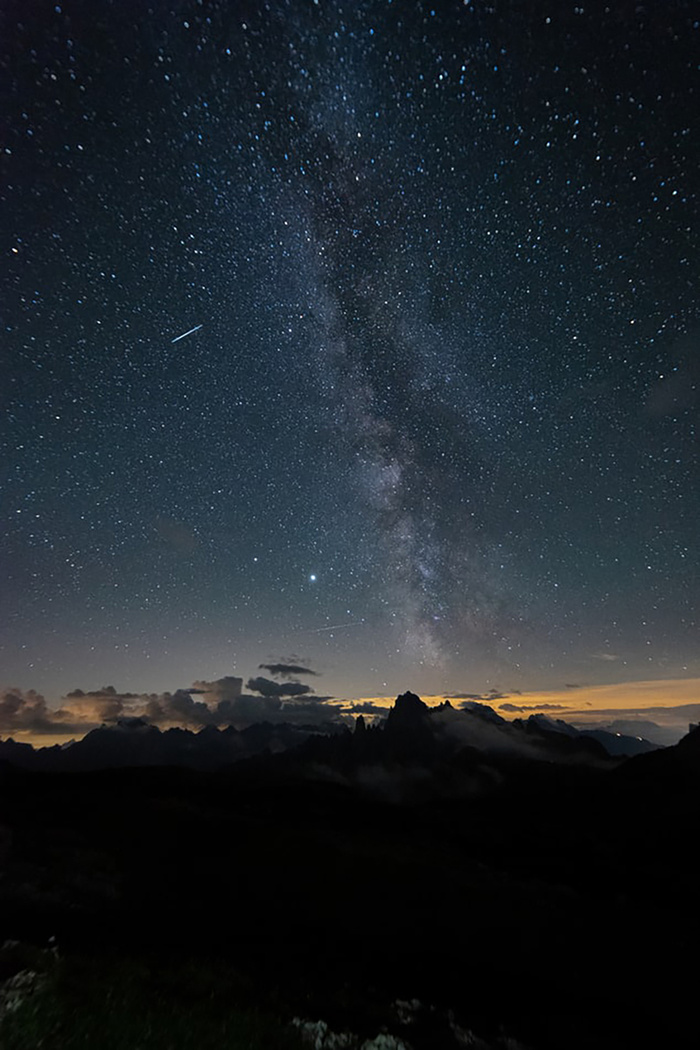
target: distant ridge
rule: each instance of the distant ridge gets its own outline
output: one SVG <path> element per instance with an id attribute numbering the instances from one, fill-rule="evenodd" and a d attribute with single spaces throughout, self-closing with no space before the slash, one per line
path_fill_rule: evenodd
<path id="1" fill-rule="evenodd" d="M 408 691 L 399 695 L 384 721 L 368 726 L 360 715 L 352 732 L 343 722 L 329 721 L 315 727 L 257 722 L 242 730 L 209 726 L 197 732 L 180 728 L 160 729 L 142 718 L 124 718 L 92 730 L 80 741 L 38 749 L 10 739 L 0 743 L 0 762 L 31 771 L 92 771 L 117 768 L 170 766 L 212 771 L 253 757 L 293 752 L 298 761 L 321 761 L 346 767 L 373 763 L 418 764 L 429 768 L 449 760 L 464 749 L 486 755 L 507 755 L 553 762 L 600 763 L 655 751 L 659 746 L 642 739 L 601 730 L 579 730 L 559 719 L 554 720 L 541 713 L 509 722 L 487 705 L 474 701 L 463 702 L 458 709 L 448 701 L 430 709 L 415 693 Z"/>

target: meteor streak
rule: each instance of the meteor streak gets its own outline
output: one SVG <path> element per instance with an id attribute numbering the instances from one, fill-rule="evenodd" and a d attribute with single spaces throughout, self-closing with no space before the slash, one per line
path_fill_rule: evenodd
<path id="1" fill-rule="evenodd" d="M 198 325 L 171 340 L 173 344 L 197 331 L 203 327 L 203 324 L 198 324 Z"/>
<path id="2" fill-rule="evenodd" d="M 320 633 L 320 632 L 336 630 L 343 628 L 347 628 L 361 625 L 366 621 L 363 620 L 359 621 L 327 626 L 315 629 L 312 629 L 311 633 Z"/>

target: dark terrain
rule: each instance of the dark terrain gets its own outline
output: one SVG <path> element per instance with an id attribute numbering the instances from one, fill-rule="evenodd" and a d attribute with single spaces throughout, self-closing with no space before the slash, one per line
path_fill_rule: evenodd
<path id="1" fill-rule="evenodd" d="M 263 754 L 212 771 L 163 766 L 82 772 L 36 772 L 4 762 L 0 768 L 0 931 L 6 936 L 41 945 L 55 935 L 63 955 L 92 959 L 96 968 L 115 958 L 204 960 L 236 971 L 240 992 L 291 1016 L 326 1019 L 333 1028 L 376 1034 L 392 1000 L 414 998 L 453 1014 L 492 1046 L 506 1033 L 532 1049 L 697 1045 L 695 947 L 698 943 L 696 838 L 700 795 L 700 734 L 692 731 L 679 745 L 624 759 L 609 757 L 598 741 L 573 739 L 528 723 L 504 729 L 484 711 L 474 711 L 474 746 L 442 730 L 437 715 L 406 693 L 383 726 L 308 740 L 278 755 Z M 414 1047 L 459 1046 L 449 1032 L 405 1035 Z"/>

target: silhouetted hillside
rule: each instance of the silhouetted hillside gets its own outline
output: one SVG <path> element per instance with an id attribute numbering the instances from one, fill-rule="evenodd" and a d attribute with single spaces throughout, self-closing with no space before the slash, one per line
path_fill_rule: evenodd
<path id="1" fill-rule="evenodd" d="M 381 1004 L 415 998 L 452 1014 L 486 1038 L 508 1033 L 534 1050 L 693 1044 L 695 977 L 686 959 L 698 936 L 694 829 L 699 821 L 698 730 L 674 747 L 624 760 L 608 758 L 598 743 L 535 721 L 507 723 L 486 706 L 428 708 L 410 692 L 398 698 L 385 723 L 306 738 L 300 745 L 220 764 L 219 756 L 293 739 L 278 727 L 194 734 L 128 723 L 87 737 L 81 760 L 110 755 L 115 767 L 92 772 L 32 772 L 5 761 L 0 768 L 0 926 L 7 936 L 44 943 L 54 933 L 64 953 L 219 956 L 289 1012 L 325 1018 L 331 1026 L 376 1029 Z M 217 757 L 216 771 L 153 764 L 153 756 L 187 755 L 190 746 Z M 124 745 L 143 765 L 118 769 Z M 413 1041 L 414 1050 L 461 1045 L 445 1036 L 445 1043 Z M 5 753 L 26 754 L 9 743 Z M 69 755 L 76 745 L 50 754 Z"/>
<path id="2" fill-rule="evenodd" d="M 280 752 L 297 746 L 313 734 L 333 734 L 343 731 L 343 726 L 333 723 L 311 727 L 284 724 L 258 723 L 239 731 L 231 725 L 223 730 L 210 725 L 195 733 L 187 729 L 173 728 L 163 731 L 140 718 L 130 718 L 92 730 L 82 740 L 65 745 L 34 749 L 30 745 L 9 740 L 0 743 L 0 760 L 28 770 L 43 771 L 94 771 L 113 768 L 175 766 L 204 770 L 213 770 L 256 754 Z"/>

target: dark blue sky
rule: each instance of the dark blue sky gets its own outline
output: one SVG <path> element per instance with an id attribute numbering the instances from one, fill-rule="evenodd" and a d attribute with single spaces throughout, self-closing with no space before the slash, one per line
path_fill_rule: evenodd
<path id="1" fill-rule="evenodd" d="M 2 676 L 5 683 L 57 693 L 114 682 L 121 689 L 157 690 L 230 674 L 251 675 L 263 660 L 299 658 L 323 673 L 323 691 L 339 695 L 546 686 L 699 675 L 698 606 L 698 164 L 697 7 L 692 3 L 388 2 L 75 2 L 2 5 L 0 31 L 5 123 L 2 147 Z"/>

